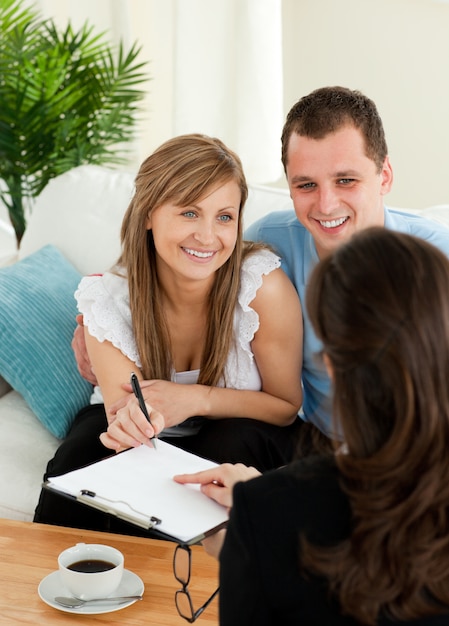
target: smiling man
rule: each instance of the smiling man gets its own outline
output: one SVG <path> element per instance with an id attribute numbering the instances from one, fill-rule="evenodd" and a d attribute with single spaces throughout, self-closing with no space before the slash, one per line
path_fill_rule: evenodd
<path id="1" fill-rule="evenodd" d="M 317 356 L 321 348 L 307 317 L 305 302 L 305 291 L 309 275 L 316 263 L 359 231 L 372 226 L 381 226 L 418 236 L 430 242 L 449 255 L 449 229 L 440 224 L 415 215 L 389 209 L 384 204 L 384 198 L 392 188 L 393 176 L 382 122 L 374 102 L 359 92 L 341 87 L 324 87 L 316 90 L 298 101 L 288 113 L 282 136 L 282 160 L 295 210 L 274 212 L 253 224 L 245 234 L 246 238 L 271 244 L 281 257 L 283 268 L 294 283 L 301 299 L 304 318 L 304 343 L 302 378 L 304 393 L 302 417 L 316 426 L 325 434 L 332 437 L 330 414 L 330 382 L 323 366 Z"/>

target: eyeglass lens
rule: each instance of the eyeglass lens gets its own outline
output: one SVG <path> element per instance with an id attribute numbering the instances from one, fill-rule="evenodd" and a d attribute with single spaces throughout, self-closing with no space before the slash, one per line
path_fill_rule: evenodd
<path id="1" fill-rule="evenodd" d="M 177 546 L 174 557 L 174 573 L 176 578 L 180 583 L 184 585 L 188 585 L 190 580 L 191 566 L 191 552 L 189 548 L 181 546 Z"/>
<path id="2" fill-rule="evenodd" d="M 195 613 L 190 596 L 188 591 L 180 590 L 176 592 L 175 599 L 177 609 L 179 614 L 185 619 L 189 621 L 191 620 L 194 621 Z"/>
<path id="3" fill-rule="evenodd" d="M 192 623 L 196 620 L 215 597 L 219 591 L 218 587 L 216 590 L 200 608 L 195 611 L 190 594 L 187 588 L 190 580 L 191 572 L 191 549 L 187 546 L 177 546 L 174 556 L 174 573 L 175 577 L 182 585 L 184 589 L 176 591 L 175 599 L 177 610 L 181 617 Z"/>

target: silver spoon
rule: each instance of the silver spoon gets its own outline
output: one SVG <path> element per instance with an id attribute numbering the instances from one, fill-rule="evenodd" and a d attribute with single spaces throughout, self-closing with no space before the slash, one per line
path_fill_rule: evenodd
<path id="1" fill-rule="evenodd" d="M 121 596 L 101 598 L 88 600 L 84 600 L 72 597 L 68 597 L 58 596 L 53 599 L 58 603 L 63 606 L 70 608 L 76 608 L 84 606 L 84 605 L 96 602 L 126 602 L 132 600 L 142 600 L 143 596 L 141 595 L 131 595 L 129 596 Z"/>

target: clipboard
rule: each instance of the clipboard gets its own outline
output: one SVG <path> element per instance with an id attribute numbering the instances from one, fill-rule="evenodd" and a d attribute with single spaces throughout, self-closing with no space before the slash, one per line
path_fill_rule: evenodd
<path id="1" fill-rule="evenodd" d="M 43 487 L 75 499 L 81 503 L 118 517 L 139 527 L 155 531 L 160 535 L 183 544 L 191 545 L 227 526 L 228 516 L 227 509 L 213 501 L 200 491 L 199 485 L 181 485 L 173 481 L 174 474 L 195 472 L 216 467 L 215 463 L 176 447 L 159 439 L 157 449 L 145 445 L 130 449 L 79 469 L 47 479 Z"/>

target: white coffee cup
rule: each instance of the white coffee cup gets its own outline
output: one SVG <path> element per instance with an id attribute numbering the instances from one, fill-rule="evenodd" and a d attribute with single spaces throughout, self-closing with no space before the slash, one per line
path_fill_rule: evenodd
<path id="1" fill-rule="evenodd" d="M 60 553 L 58 559 L 59 570 L 63 584 L 73 596 L 85 600 L 106 597 L 112 594 L 119 586 L 123 575 L 124 565 L 124 555 L 118 550 L 108 545 L 79 543 Z"/>

